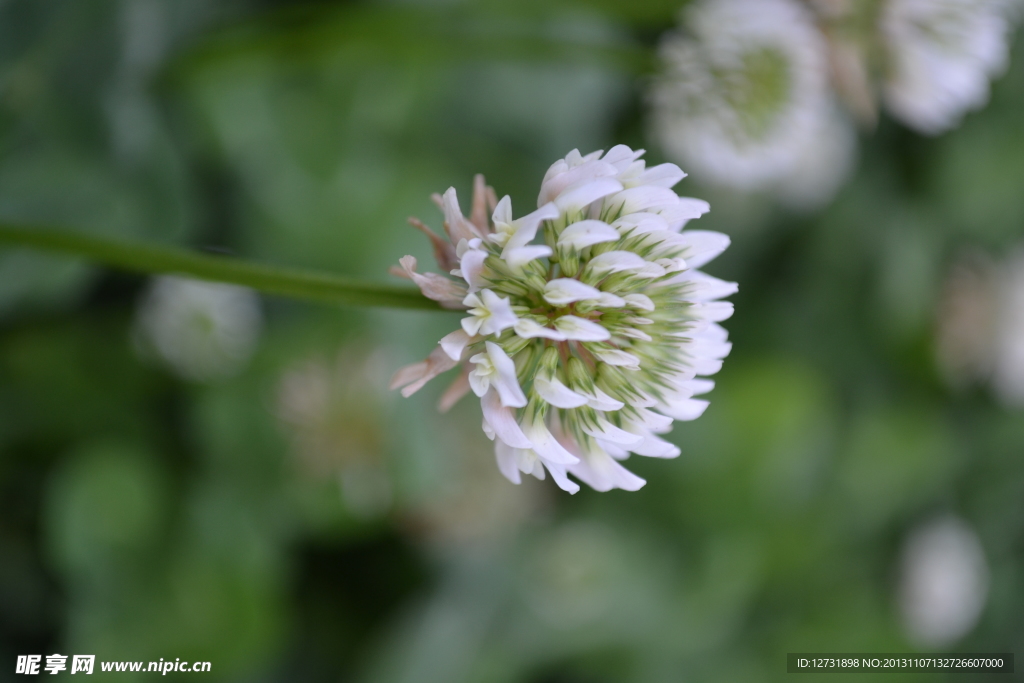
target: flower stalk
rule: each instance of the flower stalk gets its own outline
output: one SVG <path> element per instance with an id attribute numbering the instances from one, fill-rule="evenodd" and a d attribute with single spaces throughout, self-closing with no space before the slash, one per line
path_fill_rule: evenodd
<path id="1" fill-rule="evenodd" d="M 341 277 L 330 273 L 260 264 L 228 256 L 200 253 L 186 249 L 96 236 L 45 227 L 0 223 L 0 244 L 30 248 L 82 258 L 115 268 L 140 273 L 156 273 L 184 275 L 203 280 L 235 284 L 276 296 L 348 306 L 369 306 L 432 310 L 442 310 L 440 306 L 411 287 L 371 283 Z"/>

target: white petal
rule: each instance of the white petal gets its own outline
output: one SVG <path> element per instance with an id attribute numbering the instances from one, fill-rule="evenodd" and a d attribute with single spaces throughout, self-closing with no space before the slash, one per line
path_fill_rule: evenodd
<path id="1" fill-rule="evenodd" d="M 489 341 L 484 344 L 488 355 L 498 374 L 498 380 L 491 380 L 501 399 L 502 404 L 508 407 L 524 407 L 527 402 L 518 381 L 514 362 L 501 347 Z"/>
<path id="2" fill-rule="evenodd" d="M 606 207 L 615 208 L 621 206 L 620 213 L 625 214 L 645 211 L 652 208 L 666 206 L 672 206 L 680 202 L 677 194 L 667 187 L 653 186 L 636 186 L 622 191 L 606 200 Z"/>
<path id="3" fill-rule="evenodd" d="M 555 219 L 560 215 L 556 206 L 552 203 L 548 203 L 532 213 L 517 220 L 512 223 L 515 229 L 513 234 L 508 241 L 502 256 L 506 258 L 509 251 L 523 247 L 532 242 L 535 237 L 541 222 L 545 220 Z"/>
<path id="4" fill-rule="evenodd" d="M 623 408 L 625 404 L 611 397 L 599 388 L 595 386 L 591 394 L 587 394 L 588 398 L 588 405 L 596 410 L 609 412 L 619 410 Z"/>
<path id="5" fill-rule="evenodd" d="M 519 459 L 517 450 L 499 440 L 495 442 L 495 454 L 498 467 L 500 472 L 511 482 L 517 485 L 521 483 L 520 471 L 518 465 Z"/>
<path id="6" fill-rule="evenodd" d="M 657 214 L 648 212 L 638 212 L 619 217 L 612 225 L 621 233 L 632 232 L 635 234 L 644 234 L 658 232 L 664 232 L 674 235 L 675 233 L 669 231 L 669 226 L 663 217 Z"/>
<path id="7" fill-rule="evenodd" d="M 553 252 L 550 247 L 542 245 L 529 245 L 513 249 L 506 249 L 503 253 L 503 257 L 506 262 L 510 266 L 517 269 L 529 262 L 537 259 L 551 256 Z"/>
<path id="8" fill-rule="evenodd" d="M 559 318 L 554 321 L 555 328 L 564 335 L 567 340 L 584 341 L 604 341 L 611 338 L 610 332 L 600 324 L 571 315 L 567 315 Z"/>
<path id="9" fill-rule="evenodd" d="M 540 325 L 533 320 L 528 318 L 520 318 L 514 326 L 514 330 L 517 335 L 523 338 L 544 338 L 556 341 L 566 341 L 565 335 L 555 330 Z"/>
<path id="10" fill-rule="evenodd" d="M 622 190 L 623 186 L 620 182 L 611 178 L 598 178 L 571 187 L 559 194 L 554 201 L 559 210 L 564 213 L 575 213 L 594 202 Z"/>
<path id="11" fill-rule="evenodd" d="M 552 476 L 552 478 L 561 489 L 571 494 L 575 494 L 580 490 L 580 486 L 574 482 L 568 479 L 565 466 L 544 462 L 545 466 Z"/>
<path id="12" fill-rule="evenodd" d="M 681 243 L 685 248 L 683 256 L 691 268 L 699 268 L 719 255 L 728 247 L 731 241 L 727 235 L 718 232 L 694 230 L 685 230 L 679 234 Z"/>
<path id="13" fill-rule="evenodd" d="M 487 280 L 483 278 L 484 262 L 488 255 L 486 251 L 478 249 L 469 249 L 462 256 L 460 260 L 460 267 L 461 275 L 473 290 L 477 290 L 487 285 Z"/>
<path id="14" fill-rule="evenodd" d="M 705 302 L 730 296 L 738 290 L 738 283 L 728 282 L 706 274 L 700 271 L 692 269 L 671 279 L 670 283 L 688 283 L 688 289 L 685 295 L 686 300 L 698 302 Z"/>
<path id="15" fill-rule="evenodd" d="M 484 289 L 482 293 L 483 303 L 489 313 L 483 327 L 485 334 L 497 334 L 506 329 L 513 327 L 519 319 L 512 310 L 509 298 L 502 298 L 490 290 Z"/>
<path id="16" fill-rule="evenodd" d="M 599 290 L 574 279 L 566 278 L 558 278 L 548 282 L 545 287 L 544 299 L 555 306 L 563 306 L 574 302 L 600 298 L 603 293 Z"/>
<path id="17" fill-rule="evenodd" d="M 638 369 L 640 364 L 640 359 L 636 356 L 627 352 L 615 349 L 608 350 L 604 349 L 599 349 L 594 351 L 595 355 L 602 361 L 609 365 L 625 367 L 633 369 Z"/>
<path id="18" fill-rule="evenodd" d="M 481 400 L 481 404 L 483 415 L 488 424 L 494 432 L 498 439 L 510 446 L 515 448 L 528 449 L 533 447 L 532 443 L 526 436 L 516 421 L 513 411 L 509 408 L 502 405 L 497 392 L 489 391 Z"/>
<path id="19" fill-rule="evenodd" d="M 481 317 L 475 316 L 470 316 L 472 317 L 463 318 L 460 323 L 464 331 L 467 335 L 474 336 L 478 335 L 484 321 Z"/>
<path id="20" fill-rule="evenodd" d="M 715 301 L 701 304 L 696 304 L 690 308 L 690 311 L 695 313 L 701 318 L 713 322 L 720 322 L 726 320 L 732 316 L 734 312 L 734 306 L 732 302 L 720 301 Z"/>
<path id="21" fill-rule="evenodd" d="M 647 261 L 635 253 L 627 251 L 611 251 L 599 255 L 590 261 L 589 266 L 595 273 L 616 272 L 631 270 L 638 270 L 643 268 L 647 265 Z"/>
<path id="22" fill-rule="evenodd" d="M 540 397 L 550 404 L 558 408 L 569 409 L 580 407 L 588 403 L 588 398 L 571 390 L 556 378 L 547 378 L 538 376 L 534 381 L 534 387 Z"/>
<path id="23" fill-rule="evenodd" d="M 660 411 L 676 420 L 685 421 L 691 421 L 696 419 L 702 415 L 709 405 L 708 401 L 694 398 L 677 400 L 658 407 Z"/>
<path id="24" fill-rule="evenodd" d="M 578 462 L 578 458 L 571 453 L 560 443 L 555 438 L 550 432 L 542 420 L 537 420 L 528 424 L 524 424 L 522 428 L 525 435 L 529 438 L 533 445 L 533 450 L 546 462 L 562 465 L 570 465 Z"/>
<path id="25" fill-rule="evenodd" d="M 674 232 L 679 232 L 691 220 L 699 218 L 710 210 L 710 206 L 706 201 L 687 197 L 680 197 L 676 203 L 656 209 L 659 214 L 665 219 L 669 229 Z"/>
<path id="26" fill-rule="evenodd" d="M 679 456 L 681 452 L 679 448 L 673 444 L 652 434 L 647 434 L 640 443 L 628 446 L 629 450 L 636 454 L 648 457 L 667 458 L 674 458 Z"/>
<path id="27" fill-rule="evenodd" d="M 569 225 L 560 235 L 558 239 L 559 246 L 570 247 L 580 250 L 595 244 L 619 240 L 620 236 L 617 230 L 603 221 L 595 220 L 584 220 Z"/>
<path id="28" fill-rule="evenodd" d="M 680 169 L 677 165 L 670 163 L 664 163 L 647 169 L 640 177 L 640 183 L 644 185 L 656 185 L 664 187 L 671 188 L 688 175 Z"/>
<path id="29" fill-rule="evenodd" d="M 630 491 L 636 491 L 645 485 L 646 481 L 627 470 L 604 451 L 599 449 L 595 449 L 583 457 L 578 465 L 570 467 L 569 471 L 576 477 L 596 490 L 602 492 L 617 488 Z"/>
<path id="30" fill-rule="evenodd" d="M 563 162 L 558 162 L 550 168 L 542 183 L 541 190 L 538 200 L 538 207 L 554 200 L 569 188 L 583 184 L 601 177 L 612 178 L 617 175 L 618 171 L 613 165 L 600 161 L 593 161 L 571 169 Z"/>
<path id="31" fill-rule="evenodd" d="M 626 294 L 623 298 L 627 304 L 634 308 L 647 311 L 655 311 L 655 306 L 652 300 L 646 295 L 636 293 L 634 294 Z"/>
<path id="32" fill-rule="evenodd" d="M 492 221 L 496 224 L 510 224 L 513 222 L 511 205 L 511 199 L 507 194 L 498 202 L 492 215 Z"/>
<path id="33" fill-rule="evenodd" d="M 640 443 L 644 437 L 626 431 L 599 417 L 597 427 L 583 426 L 583 431 L 590 436 L 608 441 L 613 443 L 627 446 Z"/>
<path id="34" fill-rule="evenodd" d="M 461 330 L 457 330 L 442 338 L 439 343 L 442 348 L 449 357 L 457 361 L 461 359 L 466 347 L 472 341 L 472 336 Z"/>

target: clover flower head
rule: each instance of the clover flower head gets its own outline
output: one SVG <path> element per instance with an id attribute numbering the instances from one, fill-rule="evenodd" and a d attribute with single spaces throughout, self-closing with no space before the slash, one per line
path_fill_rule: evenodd
<path id="1" fill-rule="evenodd" d="M 710 209 L 705 201 L 679 196 L 671 188 L 686 175 L 672 163 L 647 168 L 640 151 L 621 146 L 584 156 L 575 150 L 551 166 L 542 183 L 536 210 L 514 220 L 509 196 L 500 200 L 478 175 L 469 219 L 461 213 L 454 189 L 434 198 L 444 212 L 448 242 L 415 218 L 410 222 L 430 237 L 440 267 L 454 277 L 416 273 L 416 260 L 407 255 L 393 272 L 412 279 L 426 296 L 467 314 L 459 329 L 444 337 L 426 360 L 397 371 L 391 385 L 408 397 L 440 373 L 460 366 L 460 375 L 440 400 L 444 411 L 471 390 L 481 401 L 484 431 L 494 442 L 499 470 L 517 484 L 524 473 L 543 479 L 549 473 L 559 487 L 574 494 L 580 487 L 569 475 L 600 491 L 640 488 L 646 482 L 620 465 L 631 454 L 664 458 L 678 457 L 680 449 L 659 436 L 670 430 L 673 420 L 693 420 L 702 414 L 708 402 L 697 397 L 714 387 L 706 377 L 717 372 L 731 347 L 720 323 L 732 314 L 732 304 L 720 300 L 736 292 L 736 286 L 696 270 L 729 246 L 727 235 L 685 227 Z"/>
<path id="2" fill-rule="evenodd" d="M 827 46 L 808 8 L 796 0 L 701 0 L 689 6 L 682 15 L 682 30 L 668 34 L 661 44 L 662 73 L 652 89 L 652 126 L 659 141 L 670 156 L 693 167 L 708 182 L 739 191 L 769 191 L 798 208 L 818 206 L 832 197 L 852 167 L 855 142 L 853 130 L 836 106 L 829 85 L 829 62 Z"/>
<path id="3" fill-rule="evenodd" d="M 1014 3 L 1003 0 L 889 0 L 884 6 L 880 21 L 881 30 L 888 50 L 887 75 L 883 90 L 886 105 L 895 117 L 922 133 L 934 135 L 956 127 L 966 112 L 984 106 L 989 98 L 989 80 L 1003 71 L 1008 61 L 1010 32 L 1013 24 Z"/>
<path id="4" fill-rule="evenodd" d="M 141 350 L 156 356 L 182 377 L 194 381 L 207 381 L 233 375 L 240 372 L 255 351 L 262 328 L 262 316 L 258 296 L 250 289 L 233 285 L 214 283 L 173 276 L 161 276 L 154 279 L 140 300 L 135 322 L 134 337 Z"/>

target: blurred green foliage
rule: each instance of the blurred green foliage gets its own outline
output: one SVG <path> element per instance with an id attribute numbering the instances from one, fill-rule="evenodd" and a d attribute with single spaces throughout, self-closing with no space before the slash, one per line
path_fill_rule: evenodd
<path id="1" fill-rule="evenodd" d="M 1024 421 L 979 389 L 953 393 L 940 380 L 933 358 L 934 311 L 942 273 L 961 247 L 978 244 L 998 254 L 1024 236 L 1024 51 L 1019 44 L 1011 71 L 996 84 L 991 106 L 942 139 L 922 139 L 887 121 L 862 139 L 859 171 L 834 204 L 817 215 L 789 215 L 762 197 L 731 197 L 688 178 L 680 189 L 713 203 L 701 227 L 729 232 L 735 244 L 711 271 L 740 283 L 736 317 L 728 323 L 735 346 L 704 418 L 675 428 L 681 458 L 634 463 L 649 484 L 639 493 L 557 495 L 549 481 L 514 487 L 499 477 L 470 400 L 443 417 L 433 411 L 441 386 L 403 402 L 383 390 L 392 369 L 422 357 L 458 320 L 452 314 L 335 310 L 268 299 L 261 349 L 242 375 L 210 384 L 186 383 L 135 351 L 130 326 L 142 280 L 15 249 L 0 252 L 0 652 L 7 668 L 18 653 L 93 653 L 101 660 L 209 659 L 211 680 L 573 682 L 782 680 L 787 651 L 912 651 L 898 624 L 895 596 L 900 541 L 915 523 L 939 512 L 956 512 L 977 527 L 992 571 L 991 595 L 981 623 L 957 651 L 1024 651 Z M 453 185 L 463 194 L 477 171 L 525 212 L 547 165 L 573 148 L 644 147 L 643 90 L 658 33 L 671 27 L 678 2 L 313 3 L 296 8 L 253 1 L 9 0 L 0 9 L 0 219 L 64 224 L 84 231 L 229 250 L 267 261 L 384 280 L 386 267 L 406 252 L 428 260 L 428 244 L 404 224 L 409 214 L 440 224 L 428 195 Z M 322 390 L 323 402 L 293 403 Z M 943 679 L 903 674 L 899 681 Z"/>

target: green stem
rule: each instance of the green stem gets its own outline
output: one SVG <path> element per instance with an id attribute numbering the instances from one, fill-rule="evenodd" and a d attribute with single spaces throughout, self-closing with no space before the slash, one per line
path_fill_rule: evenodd
<path id="1" fill-rule="evenodd" d="M 200 253 L 180 248 L 90 236 L 81 233 L 31 226 L 0 223 L 0 243 L 61 253 L 88 259 L 113 267 L 136 272 L 178 274 L 205 280 L 241 285 L 269 294 L 298 299 L 353 306 L 374 306 L 434 310 L 442 310 L 437 303 L 423 296 L 418 290 L 408 287 L 361 282 L 322 272 L 284 268 L 244 261 L 236 258 Z"/>

